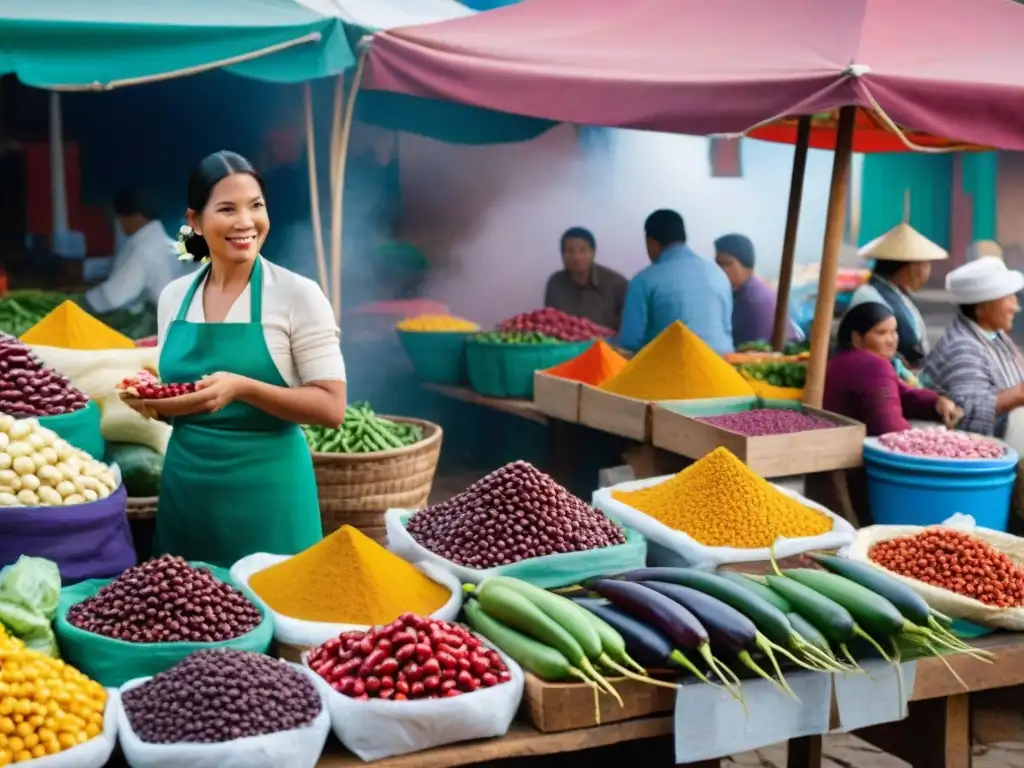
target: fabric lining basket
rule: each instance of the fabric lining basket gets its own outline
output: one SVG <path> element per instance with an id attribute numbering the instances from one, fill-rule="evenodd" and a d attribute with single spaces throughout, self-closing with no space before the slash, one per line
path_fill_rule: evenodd
<path id="1" fill-rule="evenodd" d="M 101 430 L 101 409 L 95 400 L 90 399 L 84 408 L 65 414 L 38 417 L 39 425 L 51 430 L 74 447 L 84 451 L 97 460 L 101 460 L 105 452 L 105 442 Z"/>
<path id="2" fill-rule="evenodd" d="M 465 342 L 467 374 L 472 389 L 484 396 L 501 398 L 532 399 L 534 375 L 535 371 L 548 369 L 574 358 L 588 349 L 593 341 L 528 344 L 504 344 L 470 338 Z"/>
<path id="3" fill-rule="evenodd" d="M 397 507 L 416 509 L 426 506 L 431 490 L 441 450 L 443 431 L 440 426 L 428 421 L 406 417 L 380 416 L 393 422 L 418 425 L 423 429 L 424 439 L 410 446 L 391 450 L 356 454 L 312 453 L 318 491 L 323 531 L 325 536 L 345 525 L 351 525 L 382 545 L 387 544 L 384 514 L 387 509 Z"/>

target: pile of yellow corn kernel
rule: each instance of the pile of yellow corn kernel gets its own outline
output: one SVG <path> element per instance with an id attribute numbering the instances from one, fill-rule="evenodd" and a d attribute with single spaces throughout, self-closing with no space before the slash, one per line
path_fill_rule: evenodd
<path id="1" fill-rule="evenodd" d="M 436 315 L 423 315 L 407 318 L 398 323 L 396 327 L 398 331 L 427 332 L 473 332 L 481 330 L 479 325 L 468 320 L 450 315 Z"/>
<path id="2" fill-rule="evenodd" d="M 0 767 L 58 753 L 79 745 L 102 733 L 107 694 L 103 687 L 64 662 L 25 648 L 19 640 L 9 637 L 0 625 Z"/>

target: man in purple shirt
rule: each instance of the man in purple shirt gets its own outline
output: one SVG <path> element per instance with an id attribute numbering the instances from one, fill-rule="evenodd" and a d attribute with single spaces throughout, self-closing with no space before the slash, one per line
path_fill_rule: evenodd
<path id="1" fill-rule="evenodd" d="M 716 262 L 727 275 L 733 290 L 732 330 L 735 347 L 748 342 L 770 340 L 773 332 L 776 303 L 776 291 L 754 274 L 755 260 L 755 250 L 750 238 L 740 234 L 727 234 L 715 240 Z M 798 339 L 803 335 L 790 319 L 788 339 Z"/>

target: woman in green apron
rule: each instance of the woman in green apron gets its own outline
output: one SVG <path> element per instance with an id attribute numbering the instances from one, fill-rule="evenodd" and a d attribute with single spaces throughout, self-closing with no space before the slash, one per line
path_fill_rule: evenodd
<path id="1" fill-rule="evenodd" d="M 206 157 L 191 174 L 188 191 L 190 229 L 181 236 L 188 254 L 207 263 L 196 273 L 171 283 L 162 294 L 158 310 L 161 348 L 158 372 L 166 382 L 198 382 L 197 392 L 182 399 L 171 420 L 173 430 L 163 468 L 154 553 L 170 553 L 227 567 L 251 553 L 295 554 L 322 539 L 317 492 L 310 453 L 298 424 L 338 426 L 345 416 L 346 385 L 337 324 L 329 303 L 315 283 L 268 262 L 258 254 L 269 229 L 263 182 L 246 159 L 228 151 Z"/>

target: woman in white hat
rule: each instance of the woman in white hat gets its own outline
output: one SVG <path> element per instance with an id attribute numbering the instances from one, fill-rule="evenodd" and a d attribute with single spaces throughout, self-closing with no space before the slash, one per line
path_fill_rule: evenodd
<path id="1" fill-rule="evenodd" d="M 964 418 L 959 428 L 972 432 L 1006 438 L 1008 423 L 1019 418 L 1014 411 L 1024 417 L 1024 410 L 1018 411 L 1024 404 L 1024 359 L 1009 335 L 1015 316 L 1020 310 L 1017 295 L 1024 287 L 1024 274 L 1008 269 L 1002 260 L 993 256 L 983 256 L 951 271 L 946 278 L 946 289 L 959 307 L 958 314 L 928 357 L 924 372 L 935 388 L 955 401 L 964 409 Z"/>
<path id="2" fill-rule="evenodd" d="M 926 284 L 930 276 L 933 262 L 948 259 L 948 253 L 905 223 L 901 223 L 881 237 L 865 246 L 861 252 L 862 257 L 875 261 L 870 279 L 856 291 L 851 299 L 850 308 L 868 302 L 886 304 L 896 317 L 899 340 L 897 352 L 906 364 L 915 369 L 922 367 L 929 350 L 926 326 L 923 317 L 911 295 Z"/>

